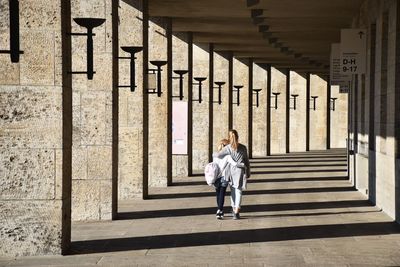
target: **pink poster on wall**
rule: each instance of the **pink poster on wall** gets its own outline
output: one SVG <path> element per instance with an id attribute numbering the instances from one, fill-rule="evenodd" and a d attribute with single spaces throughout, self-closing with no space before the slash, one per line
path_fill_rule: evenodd
<path id="1" fill-rule="evenodd" d="M 188 113 L 188 103 L 181 101 L 179 102 L 173 102 L 172 126 L 172 153 L 179 155 L 187 155 L 187 147 Z"/>

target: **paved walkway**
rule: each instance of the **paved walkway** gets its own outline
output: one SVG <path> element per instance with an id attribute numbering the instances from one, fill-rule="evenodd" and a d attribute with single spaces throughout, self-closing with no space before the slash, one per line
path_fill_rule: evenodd
<path id="1" fill-rule="evenodd" d="M 327 152 L 296 153 L 252 160 L 252 177 L 244 197 L 241 220 L 233 220 L 229 214 L 221 221 L 215 219 L 215 200 L 213 188 L 207 186 L 201 177 L 178 179 L 173 187 L 151 190 L 152 200 L 120 202 L 120 220 L 111 222 L 77 223 L 73 225 L 73 248 L 70 256 L 26 257 L 15 259 L 0 259 L 0 265 L 9 266 L 147 266 L 327 266 L 400 266 L 400 227 L 376 207 L 370 205 L 364 196 L 353 189 L 346 176 L 346 158 L 343 151 L 334 150 Z M 229 196 L 225 202 L 229 207 Z M 227 207 L 226 214 L 231 209 Z"/>

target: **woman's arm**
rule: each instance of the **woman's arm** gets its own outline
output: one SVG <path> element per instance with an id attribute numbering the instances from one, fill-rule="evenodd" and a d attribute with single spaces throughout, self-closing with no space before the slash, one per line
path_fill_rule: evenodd
<path id="1" fill-rule="evenodd" d="M 211 156 L 216 157 L 221 159 L 228 155 L 230 155 L 230 152 L 227 146 L 226 146 L 219 152 L 212 153 L 214 154 Z"/>

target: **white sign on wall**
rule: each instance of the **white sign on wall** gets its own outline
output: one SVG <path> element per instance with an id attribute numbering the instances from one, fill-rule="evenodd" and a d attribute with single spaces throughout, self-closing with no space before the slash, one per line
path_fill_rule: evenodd
<path id="1" fill-rule="evenodd" d="M 330 79 L 331 85 L 338 85 L 342 87 L 345 87 L 349 85 L 349 81 L 351 81 L 351 74 L 345 74 L 341 73 L 341 47 L 339 43 L 331 44 L 330 70 Z"/>
<path id="2" fill-rule="evenodd" d="M 342 74 L 366 74 L 366 66 L 367 44 L 367 31 L 364 29 L 341 29 L 341 42 L 340 46 L 341 54 L 341 70 L 340 68 Z"/>

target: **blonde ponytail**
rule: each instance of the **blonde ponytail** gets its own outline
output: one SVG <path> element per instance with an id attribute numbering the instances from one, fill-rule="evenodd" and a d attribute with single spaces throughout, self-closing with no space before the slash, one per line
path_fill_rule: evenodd
<path id="1" fill-rule="evenodd" d="M 232 129 L 231 131 L 230 129 L 228 136 L 229 142 L 232 148 L 232 149 L 236 151 L 238 147 L 239 143 L 239 140 L 238 142 L 239 137 L 237 131 Z"/>

